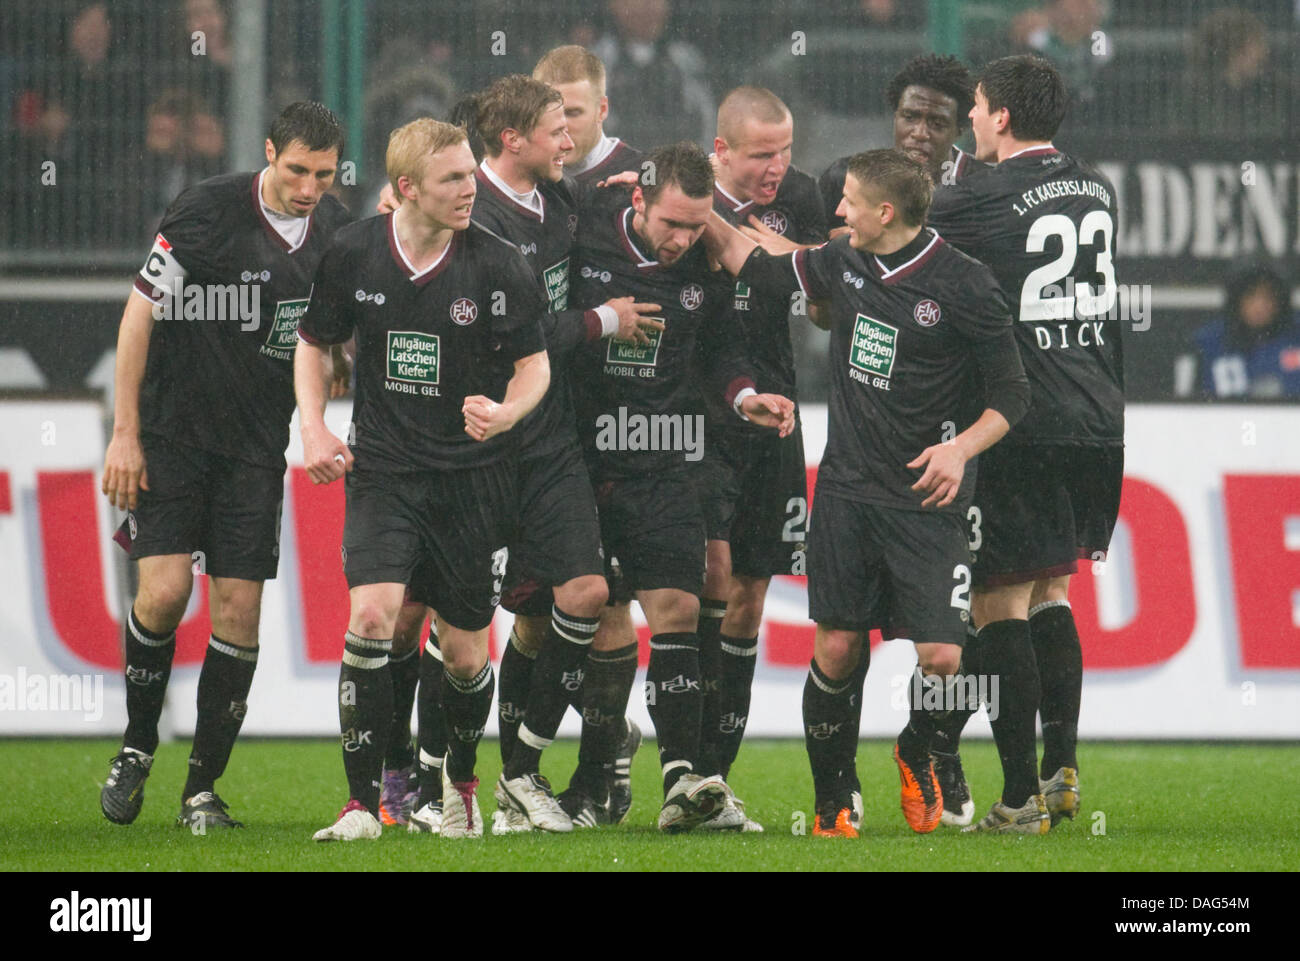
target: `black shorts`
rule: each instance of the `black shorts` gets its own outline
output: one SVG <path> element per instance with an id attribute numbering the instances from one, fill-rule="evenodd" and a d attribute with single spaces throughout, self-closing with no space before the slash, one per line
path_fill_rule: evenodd
<path id="1" fill-rule="evenodd" d="M 974 583 L 980 587 L 1022 583 L 1076 573 L 1078 558 L 1104 560 L 1118 515 L 1123 476 L 1123 447 L 997 444 L 980 455 L 974 499 L 968 515 L 971 548 L 975 556 Z"/>
<path id="2" fill-rule="evenodd" d="M 409 473 L 369 472 L 357 466 L 345 480 L 346 506 L 343 540 L 343 566 L 349 588 L 376 583 L 399 583 L 409 585 L 411 599 L 432 607 L 452 626 L 472 632 L 489 626 L 503 588 L 509 554 L 507 546 L 517 509 L 514 463 L 506 461 L 464 470 Z"/>
<path id="3" fill-rule="evenodd" d="M 132 559 L 173 554 L 190 554 L 195 570 L 212 576 L 264 581 L 277 577 L 280 525 L 284 492 L 284 471 L 281 466 L 265 467 L 230 458 L 226 455 L 176 443 L 156 435 L 144 434 L 141 439 L 146 461 L 149 489 L 140 491 L 137 508 L 129 514 L 114 539 L 127 548 Z"/>
<path id="4" fill-rule="evenodd" d="M 509 571 L 501 605 L 516 615 L 550 616 L 553 599 L 552 588 L 584 575 L 600 575 L 604 573 L 599 524 L 594 494 L 581 450 L 574 446 L 553 456 L 522 460 L 519 464 L 519 531 L 511 546 Z"/>
<path id="5" fill-rule="evenodd" d="M 596 491 L 611 603 L 630 601 L 636 591 L 671 588 L 699 595 L 703 587 L 705 560 L 705 530 L 696 490 L 686 469 L 600 483 Z"/>
<path id="6" fill-rule="evenodd" d="M 879 627 L 886 638 L 907 638 L 919 643 L 964 643 L 969 620 L 971 574 L 966 532 L 959 514 L 899 509 L 856 502 L 818 489 L 811 520 L 808 559 L 808 587 L 810 618 L 823 627 L 862 631 Z"/>
<path id="7" fill-rule="evenodd" d="M 783 439 L 774 431 L 745 431 L 714 429 L 695 473 L 709 540 L 729 542 L 733 574 L 756 578 L 804 573 L 807 532 L 807 504 L 806 473 L 801 426 L 797 425 L 795 431 Z"/>

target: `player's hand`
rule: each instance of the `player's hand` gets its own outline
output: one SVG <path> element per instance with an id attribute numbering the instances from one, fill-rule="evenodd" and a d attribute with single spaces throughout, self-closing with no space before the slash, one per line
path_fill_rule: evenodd
<path id="1" fill-rule="evenodd" d="M 465 398 L 462 409 L 466 424 L 465 429 L 467 434 L 477 441 L 482 442 L 514 427 L 515 419 L 510 408 L 481 395 L 473 395 Z"/>
<path id="2" fill-rule="evenodd" d="M 309 476 L 315 484 L 327 484 L 344 477 L 345 473 L 352 470 L 354 458 L 348 446 L 329 431 L 322 422 L 302 429 L 305 467 Z"/>
<path id="3" fill-rule="evenodd" d="M 740 409 L 751 422 L 761 426 L 777 429 L 780 437 L 786 437 L 793 431 L 795 423 L 795 405 L 791 400 L 781 395 L 773 394 L 754 394 L 744 398 L 740 405 Z"/>
<path id="4" fill-rule="evenodd" d="M 659 304 L 637 303 L 632 296 L 609 299 L 605 305 L 614 309 L 618 315 L 619 327 L 612 339 L 644 345 L 651 343 L 647 332 L 664 330 L 664 321 L 654 316 L 663 312 Z"/>
<path id="5" fill-rule="evenodd" d="M 132 433 L 115 433 L 107 449 L 101 489 L 111 504 L 121 510 L 136 510 L 139 490 L 148 490 L 147 469 L 145 458 L 138 434 Z"/>
<path id="6" fill-rule="evenodd" d="M 828 239 L 832 240 L 838 237 L 851 233 L 852 228 L 847 225 L 844 225 L 833 229 L 829 232 Z"/>
<path id="7" fill-rule="evenodd" d="M 915 459 L 906 465 L 909 469 L 924 469 L 922 476 L 912 487 L 912 491 L 928 493 L 927 498 L 922 503 L 922 507 L 945 507 L 951 504 L 957 495 L 964 473 L 964 466 L 968 458 L 958 444 L 949 442 L 928 447 Z"/>
<path id="8" fill-rule="evenodd" d="M 386 183 L 381 190 L 380 198 L 376 206 L 377 213 L 382 214 L 386 214 L 391 213 L 397 210 L 401 203 L 401 199 L 393 190 L 391 183 Z"/>
<path id="9" fill-rule="evenodd" d="M 748 219 L 749 225 L 740 225 L 739 229 L 746 237 L 762 246 L 766 252 L 774 256 L 787 254 L 800 249 L 800 245 L 767 227 L 755 216 L 751 214 Z"/>
<path id="10" fill-rule="evenodd" d="M 337 399 L 345 396 L 350 386 L 352 367 L 351 358 L 341 345 L 333 345 L 331 349 L 331 357 L 333 368 L 329 392 L 329 399 Z"/>
<path id="11" fill-rule="evenodd" d="M 639 175 L 637 171 L 633 170 L 629 170 L 614 174 L 602 180 L 597 183 L 597 189 L 602 188 L 618 186 L 623 187 L 636 187 L 639 183 Z"/>

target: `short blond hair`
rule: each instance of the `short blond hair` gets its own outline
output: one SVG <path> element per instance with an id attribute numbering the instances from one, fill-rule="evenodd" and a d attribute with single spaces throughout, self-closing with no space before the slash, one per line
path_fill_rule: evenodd
<path id="1" fill-rule="evenodd" d="M 422 179 L 425 161 L 428 157 L 460 142 L 469 142 L 465 128 L 425 117 L 415 120 L 391 132 L 386 152 L 386 171 L 394 192 L 400 198 L 398 180 L 404 175 L 417 185 Z"/>
<path id="2" fill-rule="evenodd" d="M 783 123 L 791 114 L 789 109 L 781 99 L 768 89 L 747 85 L 738 87 L 729 92 L 719 106 L 717 116 L 717 135 L 733 147 L 740 146 L 739 139 L 744 121 L 751 120 L 768 124 Z"/>
<path id="3" fill-rule="evenodd" d="M 550 50 L 539 60 L 532 74 L 534 79 L 553 85 L 573 83 L 585 80 L 589 81 L 598 99 L 605 95 L 606 74 L 603 62 L 586 48 L 578 45 L 565 45 Z"/>

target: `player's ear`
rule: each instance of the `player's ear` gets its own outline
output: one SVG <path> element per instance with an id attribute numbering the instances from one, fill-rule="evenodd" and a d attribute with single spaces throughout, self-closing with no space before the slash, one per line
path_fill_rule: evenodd
<path id="1" fill-rule="evenodd" d="M 723 160 L 729 152 L 729 146 L 725 140 L 720 136 L 715 136 L 713 153 L 717 156 L 719 160 Z"/>
<path id="2" fill-rule="evenodd" d="M 646 208 L 643 192 L 640 186 L 635 186 L 632 195 L 632 204 L 636 213 L 644 215 Z"/>
<path id="3" fill-rule="evenodd" d="M 503 148 L 513 153 L 518 153 L 521 148 L 521 140 L 523 139 L 519 131 L 513 128 L 507 128 L 501 132 L 501 141 Z"/>
<path id="4" fill-rule="evenodd" d="M 597 122 L 603 124 L 607 117 L 609 110 L 609 102 L 607 96 L 601 96 L 599 100 L 597 115 Z"/>
<path id="5" fill-rule="evenodd" d="M 273 143 L 271 139 L 267 138 L 265 142 L 265 153 L 268 164 L 274 164 L 275 159 L 277 154 Z"/>

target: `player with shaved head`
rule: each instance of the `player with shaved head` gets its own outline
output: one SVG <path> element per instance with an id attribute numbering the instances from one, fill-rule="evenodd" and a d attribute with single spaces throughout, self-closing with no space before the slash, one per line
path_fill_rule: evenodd
<path id="1" fill-rule="evenodd" d="M 701 672 L 704 680 L 703 773 L 727 776 L 744 734 L 765 597 L 772 575 L 804 575 L 807 504 L 805 464 L 800 426 L 785 438 L 740 420 L 714 398 L 708 398 L 708 437 L 696 477 L 707 525 L 707 577 L 701 608 Z M 791 165 L 793 126 L 792 114 L 779 97 L 764 88 L 744 86 L 732 90 L 720 104 L 717 120 L 714 210 L 732 225 L 748 224 L 752 217 L 773 232 L 800 244 L 818 244 L 826 239 L 825 221 L 815 180 Z M 737 282 L 731 302 L 753 359 L 758 391 L 796 398 L 795 368 L 788 321 L 792 302 L 789 294 L 763 294 Z M 760 829 L 754 821 L 746 821 L 749 830 Z"/>

